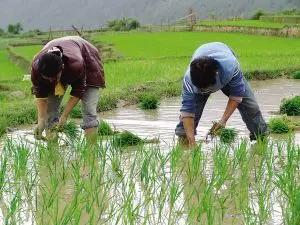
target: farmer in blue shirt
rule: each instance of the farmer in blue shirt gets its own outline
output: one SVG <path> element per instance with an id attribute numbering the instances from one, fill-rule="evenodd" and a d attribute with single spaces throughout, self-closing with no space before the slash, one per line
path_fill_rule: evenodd
<path id="1" fill-rule="evenodd" d="M 225 44 L 218 42 L 214 42 L 205 44 L 199 47 L 194 54 L 191 62 L 183 79 L 182 102 L 182 106 L 180 110 L 180 121 L 175 130 L 176 135 L 191 146 L 195 145 L 195 136 L 197 127 L 207 100 L 210 94 L 219 90 L 229 97 L 225 111 L 221 119 L 213 125 L 209 133 L 213 135 L 221 128 L 225 126 L 227 121 L 236 109 L 238 109 L 250 133 L 250 139 L 254 140 L 267 133 L 267 127 L 253 93 L 250 88 L 241 71 L 239 63 L 233 51 Z"/>

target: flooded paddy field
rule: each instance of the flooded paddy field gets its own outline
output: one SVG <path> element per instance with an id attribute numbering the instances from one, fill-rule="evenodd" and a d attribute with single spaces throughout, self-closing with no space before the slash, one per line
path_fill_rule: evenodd
<path id="1" fill-rule="evenodd" d="M 211 125 L 211 121 L 217 120 L 221 117 L 228 99 L 221 92 L 212 95 L 208 101 L 199 125 L 197 138 L 200 144 L 197 148 L 188 150 L 177 147 L 174 132 L 179 117 L 180 98 L 173 98 L 162 101 L 159 109 L 152 111 L 143 111 L 134 106 L 122 108 L 101 114 L 100 117 L 112 124 L 119 130 L 128 130 L 142 137 L 159 137 L 161 143 L 134 146 L 126 148 L 115 146 L 112 137 L 100 137 L 97 147 L 87 147 L 80 137 L 73 139 L 62 136 L 59 143 L 45 143 L 34 140 L 30 129 L 19 130 L 8 135 L 1 148 L 0 175 L 1 184 L 0 189 L 0 221 L 4 224 L 271 224 L 298 224 L 300 220 L 300 184 L 300 154 L 298 132 L 281 138 L 271 136 L 268 141 L 249 143 L 248 132 L 238 112 L 233 115 L 226 126 L 236 128 L 240 138 L 232 145 L 221 144 L 216 140 L 206 143 L 201 142 Z M 253 81 L 251 84 L 264 116 L 267 121 L 278 109 L 282 98 L 300 94 L 300 82 L 293 80 L 271 80 L 269 81 Z"/>

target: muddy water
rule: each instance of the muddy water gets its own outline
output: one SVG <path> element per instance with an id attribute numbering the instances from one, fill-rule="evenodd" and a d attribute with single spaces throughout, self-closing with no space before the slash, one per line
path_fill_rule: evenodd
<path id="1" fill-rule="evenodd" d="M 143 111 L 134 106 L 127 107 L 104 113 L 100 115 L 102 119 L 106 120 L 115 126 L 119 130 L 129 130 L 143 137 L 159 137 L 162 145 L 165 145 L 165 149 L 169 149 L 167 146 L 173 145 L 176 139 L 174 135 L 174 128 L 178 122 L 178 118 L 180 106 L 180 97 L 163 100 L 158 110 Z M 253 81 L 251 84 L 263 114 L 266 120 L 270 118 L 274 112 L 278 111 L 280 102 L 284 97 L 288 97 L 300 94 L 300 81 L 294 80 L 272 80 L 268 81 Z M 197 139 L 203 139 L 211 125 L 211 121 L 217 120 L 221 117 L 227 102 L 227 97 L 220 92 L 214 94 L 209 98 L 199 125 Z M 248 132 L 237 110 L 228 122 L 227 126 L 236 128 L 241 136 L 247 136 Z M 14 139 L 18 137 L 24 141 L 24 138 L 33 148 L 34 142 L 31 130 L 21 130 L 11 134 Z M 275 200 L 273 200 L 276 204 L 273 205 L 273 212 L 270 224 L 281 224 L 281 216 L 280 208 Z M 226 224 L 241 224 L 239 215 L 234 216 L 225 214 Z M 205 169 L 207 178 L 214 169 L 210 167 L 212 164 L 209 158 Z M 65 193 L 72 193 L 72 184 L 63 191 L 66 197 L 69 196 Z M 182 193 L 178 199 L 179 209 L 184 200 L 184 193 Z M 181 218 L 182 222 L 178 222 L 178 224 L 185 224 L 186 216 L 184 213 Z M 140 192 L 140 186 L 137 180 L 135 189 Z M 29 216 L 27 221 L 34 224 L 33 219 Z M 185 183 L 183 178 L 178 180 L 179 183 Z M 124 165 L 123 168 L 126 171 L 131 169 Z M 0 212 L 0 221 L 3 217 L 2 212 Z M 300 135 L 296 134 L 296 138 L 299 140 Z M 169 165 L 166 165 L 166 170 L 169 170 Z M 130 164 L 125 161 L 121 164 Z M 120 201 L 117 197 L 116 202 Z M 122 190 L 120 186 L 120 191 L 122 194 Z M 168 212 L 168 206 L 165 211 Z M 275 195 L 270 198 L 275 198 Z M 256 201 L 254 198 L 254 205 Z M 7 196 L 10 198 L 13 196 Z M 10 202 L 11 200 L 6 201 Z"/>
<path id="2" fill-rule="evenodd" d="M 157 110 L 145 111 L 133 106 L 117 109 L 113 111 L 102 113 L 100 117 L 112 124 L 118 129 L 125 129 L 144 137 L 159 137 L 165 143 L 173 143 L 174 137 L 174 129 L 178 122 L 179 112 L 181 101 L 180 97 L 164 99 Z M 251 81 L 250 84 L 259 104 L 260 108 L 265 119 L 268 120 L 279 108 L 280 103 L 283 98 L 295 95 L 300 95 L 300 80 L 276 79 L 277 80 L 255 81 Z M 208 100 L 198 127 L 197 132 L 198 133 L 197 138 L 202 140 L 211 126 L 212 122 L 220 119 L 225 109 L 228 98 L 220 91 L 219 92 L 212 94 Z M 240 136 L 245 136 L 249 133 L 237 109 L 227 123 L 227 127 L 232 127 L 238 130 Z"/>

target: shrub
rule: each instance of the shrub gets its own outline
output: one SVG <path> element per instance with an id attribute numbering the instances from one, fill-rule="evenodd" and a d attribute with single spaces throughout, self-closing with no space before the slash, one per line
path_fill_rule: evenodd
<path id="1" fill-rule="evenodd" d="M 7 32 L 13 34 L 19 34 L 23 29 L 22 25 L 20 24 L 22 23 L 18 23 L 14 24 L 9 24 L 7 28 Z"/>
<path id="2" fill-rule="evenodd" d="M 218 133 L 217 135 L 220 137 L 220 141 L 227 144 L 231 143 L 236 140 L 237 135 L 237 131 L 235 129 L 231 128 L 221 128 Z"/>
<path id="3" fill-rule="evenodd" d="M 159 102 L 159 97 L 157 95 L 153 94 L 145 94 L 139 97 L 139 105 L 141 109 L 146 109 L 144 110 L 150 109 L 154 109 L 158 108 Z"/>
<path id="4" fill-rule="evenodd" d="M 300 114 L 300 96 L 295 96 L 295 97 L 288 99 L 284 99 L 281 104 L 280 107 L 280 113 L 283 114 L 287 114 L 289 116 L 299 116 Z"/>
<path id="5" fill-rule="evenodd" d="M 273 117 L 275 118 L 271 118 L 269 122 L 269 126 L 271 133 L 280 134 L 287 133 L 293 130 L 294 129 L 291 121 L 286 117 Z"/>
<path id="6" fill-rule="evenodd" d="M 259 9 L 259 10 L 255 12 L 253 16 L 251 16 L 251 19 L 254 20 L 259 20 L 261 16 L 265 15 L 266 14 L 263 10 Z"/>
<path id="7" fill-rule="evenodd" d="M 101 120 L 99 125 L 98 128 L 98 134 L 103 136 L 108 135 L 113 135 L 114 133 L 114 132 L 110 125 L 105 121 Z"/>
<path id="8" fill-rule="evenodd" d="M 293 78 L 296 79 L 300 79 L 300 71 L 296 71 L 293 75 Z"/>
<path id="9" fill-rule="evenodd" d="M 119 147 L 123 147 L 136 145 L 144 143 L 143 139 L 142 139 L 136 135 L 128 131 L 123 131 L 115 136 L 113 140 L 113 145 Z"/>
<path id="10" fill-rule="evenodd" d="M 0 29 L 0 36 L 4 35 L 5 33 L 5 32 L 1 27 Z"/>
<path id="11" fill-rule="evenodd" d="M 107 27 L 112 30 L 117 31 L 127 31 L 136 29 L 140 27 L 140 23 L 135 19 L 129 18 L 125 18 L 118 20 L 119 19 L 108 21 L 107 23 Z"/>

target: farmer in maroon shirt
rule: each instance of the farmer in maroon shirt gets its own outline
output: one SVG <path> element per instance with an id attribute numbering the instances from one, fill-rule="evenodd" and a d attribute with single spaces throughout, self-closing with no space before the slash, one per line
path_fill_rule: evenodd
<path id="1" fill-rule="evenodd" d="M 82 38 L 77 36 L 69 36 L 61 38 L 55 39 L 46 44 L 42 50 L 34 57 L 32 64 L 31 78 L 33 86 L 33 93 L 36 97 L 36 102 L 38 114 L 38 124 L 34 132 L 36 138 L 40 140 L 43 131 L 56 125 L 63 126 L 67 120 L 69 113 L 81 99 L 83 119 L 82 127 L 85 131 L 86 138 L 92 138 L 96 137 L 98 124 L 97 115 L 97 107 L 99 96 L 99 88 L 105 87 L 104 74 L 103 68 L 97 48 Z M 69 100 L 60 116 L 60 105 L 66 89 L 69 84 L 72 87 Z"/>

